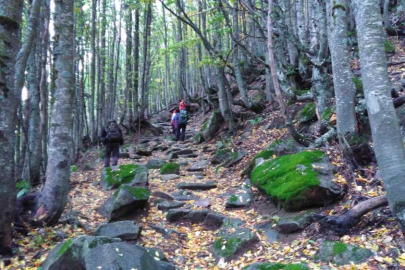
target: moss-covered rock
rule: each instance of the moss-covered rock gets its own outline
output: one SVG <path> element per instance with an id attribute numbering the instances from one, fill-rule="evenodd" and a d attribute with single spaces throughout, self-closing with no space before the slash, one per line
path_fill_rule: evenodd
<path id="1" fill-rule="evenodd" d="M 146 167 L 149 169 L 160 169 L 165 163 L 162 159 L 158 158 L 154 158 L 156 159 L 151 159 L 147 162 Z"/>
<path id="2" fill-rule="evenodd" d="M 176 163 L 170 162 L 163 165 L 160 170 L 160 173 L 164 175 L 167 174 L 179 174 L 180 170 L 180 165 Z"/>
<path id="3" fill-rule="evenodd" d="M 317 119 L 316 112 L 316 108 L 315 103 L 311 102 L 313 103 L 309 103 L 302 108 L 300 115 L 300 123 L 304 124 L 307 123 L 311 122 Z"/>
<path id="4" fill-rule="evenodd" d="M 243 270 L 310 270 L 310 268 L 305 264 L 291 264 L 273 263 L 256 263 L 243 268 Z"/>
<path id="5" fill-rule="evenodd" d="M 112 167 L 114 168 L 109 167 L 104 169 L 101 175 L 101 179 L 100 180 L 102 189 L 109 190 L 120 187 L 121 185 L 142 186 L 146 186 L 148 183 L 148 169 L 144 165 L 138 164 L 125 164 L 118 167 Z"/>
<path id="6" fill-rule="evenodd" d="M 223 167 L 227 167 L 228 168 L 236 164 L 240 161 L 241 161 L 245 154 L 245 152 L 232 149 L 224 147 L 220 147 L 216 152 L 211 160 L 212 165 L 217 165 L 221 164 Z"/>
<path id="7" fill-rule="evenodd" d="M 50 251 L 45 261 L 43 262 L 42 267 L 43 270 L 70 269 L 84 269 L 84 259 L 86 255 L 90 250 L 99 246 L 111 243 L 120 241 L 120 239 L 101 236 L 83 236 L 73 239 L 69 239 L 64 242 L 59 244 L 54 248 Z"/>
<path id="8" fill-rule="evenodd" d="M 311 206 L 324 205 L 331 202 L 342 193 L 341 188 L 332 182 L 334 177 L 332 167 L 329 161 L 322 151 L 317 150 L 315 151 L 303 151 L 297 154 L 287 155 L 268 161 L 254 169 L 251 175 L 252 183 L 264 191 L 287 210 L 301 210 Z"/>
<path id="9" fill-rule="evenodd" d="M 349 244 L 345 244 L 340 242 L 326 241 L 320 247 L 317 253 L 314 257 L 314 260 L 328 263 L 332 263 L 338 265 L 342 265 L 349 264 L 352 262 L 356 264 L 361 262 L 374 255 L 371 250 L 353 245 Z"/>
<path id="10" fill-rule="evenodd" d="M 201 133 L 202 137 L 205 141 L 209 141 L 214 138 L 216 134 L 220 129 L 224 120 L 220 111 L 219 110 L 215 110 L 202 126 L 201 129 Z"/>

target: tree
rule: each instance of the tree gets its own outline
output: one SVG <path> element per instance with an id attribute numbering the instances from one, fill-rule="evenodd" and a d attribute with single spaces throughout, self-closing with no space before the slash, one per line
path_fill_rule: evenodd
<path id="1" fill-rule="evenodd" d="M 367 109 L 370 122 L 376 157 L 387 194 L 388 203 L 391 209 L 396 216 L 403 231 L 405 232 L 405 178 L 402 172 L 405 165 L 405 151 L 397 120 L 397 118 L 390 93 L 391 85 L 388 77 L 387 66 L 387 60 L 383 45 L 383 30 L 381 26 L 382 18 L 381 19 L 379 0 L 354 0 L 358 42 L 359 42 L 360 59 L 365 96 L 367 104 Z"/>
<path id="2" fill-rule="evenodd" d="M 52 111 L 52 117 L 50 129 L 49 156 L 46 174 L 46 181 L 40 192 L 36 217 L 47 224 L 55 224 L 59 219 L 67 202 L 67 198 L 69 187 L 72 141 L 72 129 L 73 121 L 72 112 L 74 87 L 75 83 L 74 68 L 74 29 L 73 6 L 73 0 L 55 0 L 55 15 L 54 19 L 55 29 L 55 46 L 53 52 L 56 74 L 56 87 L 54 95 L 54 105 Z"/>

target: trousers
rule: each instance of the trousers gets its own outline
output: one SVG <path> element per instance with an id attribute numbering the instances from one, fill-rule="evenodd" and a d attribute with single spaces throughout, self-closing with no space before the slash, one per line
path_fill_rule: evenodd
<path id="1" fill-rule="evenodd" d="M 110 160 L 112 156 L 113 161 L 112 162 L 112 166 L 114 166 L 118 165 L 119 152 L 119 148 L 120 144 L 118 143 L 107 143 L 105 147 L 105 161 L 104 166 L 106 167 L 110 167 Z"/>

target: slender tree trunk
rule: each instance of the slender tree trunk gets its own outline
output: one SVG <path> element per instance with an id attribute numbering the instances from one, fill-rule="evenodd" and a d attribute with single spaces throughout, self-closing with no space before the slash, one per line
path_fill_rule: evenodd
<path id="1" fill-rule="evenodd" d="M 92 11 L 91 34 L 91 72 L 91 91 L 89 109 L 90 131 L 90 137 L 93 144 L 95 143 L 97 135 L 95 132 L 95 123 L 94 106 L 95 102 L 96 72 L 96 23 L 97 9 L 96 11 L 97 5 L 97 0 L 92 0 Z"/>
<path id="2" fill-rule="evenodd" d="M 387 60 L 383 46 L 383 32 L 381 27 L 382 17 L 381 19 L 379 0 L 354 0 L 355 8 L 355 14 L 360 54 L 360 61 L 362 69 L 362 76 L 368 112 L 376 156 L 379 167 L 386 191 L 389 205 L 391 209 L 396 216 L 403 232 L 405 232 L 405 177 L 402 172 L 405 165 L 405 151 L 397 119 L 390 92 L 391 86 L 387 70 Z"/>
<path id="3" fill-rule="evenodd" d="M 55 28 L 55 45 L 53 53 L 55 61 L 56 79 L 55 100 L 53 108 L 50 133 L 49 154 L 48 164 L 46 174 L 46 182 L 41 190 L 38 202 L 38 209 L 35 216 L 47 224 L 55 224 L 59 219 L 67 202 L 67 197 L 69 188 L 70 168 L 70 150 L 72 147 L 72 129 L 73 119 L 71 114 L 73 105 L 73 97 L 75 81 L 74 70 L 74 35 L 73 0 L 55 0 L 55 16 L 54 20 Z"/>
<path id="4" fill-rule="evenodd" d="M 105 119 L 112 119 L 113 117 L 113 100 L 114 102 L 113 96 L 114 64 L 115 50 L 115 46 L 117 34 L 116 20 L 116 16 L 115 7 L 111 10 L 113 10 L 113 28 L 112 33 L 113 31 L 113 37 L 111 43 L 110 55 L 109 60 L 108 81 L 106 94 L 105 115 Z"/>
<path id="5" fill-rule="evenodd" d="M 149 40 L 151 28 L 152 16 L 152 5 L 148 4 L 146 13 L 145 14 L 145 25 L 143 41 L 143 69 L 142 73 L 141 90 L 141 107 L 140 116 L 141 118 L 145 118 L 145 114 L 147 107 L 146 108 L 147 102 L 147 82 L 149 74 L 148 71 L 148 64 L 149 44 Z"/>
<path id="6" fill-rule="evenodd" d="M 98 93 L 98 132 L 101 132 L 103 125 L 105 121 L 104 117 L 105 105 L 105 97 L 106 75 L 106 51 L 107 53 L 106 44 L 106 38 L 107 16 L 106 10 L 107 4 L 107 0 L 102 0 L 102 14 L 101 18 L 100 47 L 100 58 L 99 63 L 100 73 L 99 77 L 100 79 L 99 83 L 100 87 L 100 91 Z"/>
<path id="7" fill-rule="evenodd" d="M 17 111 L 17 107 L 20 101 L 20 95 L 15 86 L 15 80 L 14 76 L 17 53 L 18 53 L 21 27 L 23 0 L 0 0 L 0 36 L 0 62 L 2 67 L 0 70 L 0 155 L 0 165 L 2 172 L 0 180 L 0 255 L 11 255 L 12 227 L 12 223 L 14 220 L 14 215 L 16 198 L 14 176 L 14 153 L 15 123 Z"/>
<path id="8" fill-rule="evenodd" d="M 132 101 L 133 95 L 132 90 L 133 92 L 132 86 L 133 88 L 132 69 L 132 23 L 132 9 L 128 8 L 126 16 L 126 34 L 127 36 L 126 43 L 126 88 L 128 103 L 127 102 L 128 106 L 125 110 L 126 111 L 128 116 L 129 125 L 130 127 L 133 123 L 133 116 Z"/>
<path id="9" fill-rule="evenodd" d="M 168 110 L 169 108 L 169 103 L 168 99 L 170 84 L 170 58 L 168 42 L 168 32 L 166 18 L 165 10 L 166 9 L 162 8 L 163 17 L 164 31 L 164 43 L 166 51 L 165 56 L 165 63 L 164 82 L 164 89 L 165 105 Z M 201 50 L 201 45 L 198 45 L 200 50 Z"/>
<path id="10" fill-rule="evenodd" d="M 139 97 L 138 99 L 139 93 L 139 56 L 140 36 L 139 32 L 140 26 L 140 15 L 139 8 L 135 8 L 135 19 L 134 40 L 133 44 L 134 48 L 133 52 L 134 52 L 133 58 L 134 62 L 133 71 L 133 104 L 134 102 L 133 109 L 133 114 L 135 121 L 139 116 Z"/>

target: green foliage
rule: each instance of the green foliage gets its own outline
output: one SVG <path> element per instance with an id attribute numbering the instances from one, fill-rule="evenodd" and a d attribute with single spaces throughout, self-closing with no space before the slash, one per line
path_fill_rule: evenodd
<path id="1" fill-rule="evenodd" d="M 263 117 L 259 117 L 252 119 L 248 120 L 250 124 L 254 125 L 258 125 L 259 124 L 263 121 Z"/>
<path id="2" fill-rule="evenodd" d="M 25 181 L 21 180 L 16 183 L 16 188 L 18 192 L 17 194 L 17 198 L 19 198 L 26 194 L 30 191 L 31 187 L 31 183 L 29 181 Z"/>
<path id="3" fill-rule="evenodd" d="M 106 181 L 109 187 L 110 186 L 120 186 L 120 185 L 129 183 L 133 180 L 135 176 L 139 171 L 144 170 L 140 165 L 134 164 L 126 164 L 124 165 L 120 165 L 117 170 L 114 170 L 109 167 L 105 169 L 106 177 Z"/>
<path id="4" fill-rule="evenodd" d="M 324 155 L 322 151 L 317 150 L 315 151 L 303 151 L 297 154 L 287 155 L 268 161 L 254 169 L 251 175 L 252 182 L 271 196 L 279 200 L 287 201 L 296 196 L 305 190 L 310 187 L 319 186 L 319 181 L 316 173 L 312 168 L 312 163 L 321 159 Z"/>
<path id="5" fill-rule="evenodd" d="M 301 111 L 300 117 L 300 121 L 303 123 L 309 122 L 316 118 L 316 108 L 315 103 L 311 102 L 311 103 L 306 104 Z"/>
<path id="6" fill-rule="evenodd" d="M 72 165 L 71 168 L 71 172 L 77 172 L 78 168 L 76 165 Z"/>
<path id="7" fill-rule="evenodd" d="M 180 165 L 179 164 L 170 162 L 171 163 L 167 163 L 161 167 L 160 172 L 162 174 L 175 174 L 179 172 Z"/>
<path id="8" fill-rule="evenodd" d="M 138 199 L 140 200 L 144 200 L 148 199 L 150 195 L 150 191 L 147 188 L 143 187 L 135 187 L 124 185 L 123 185 L 114 193 L 114 197 L 117 197 L 119 193 L 121 190 L 125 190 L 129 192 L 133 197 Z"/>
<path id="9" fill-rule="evenodd" d="M 394 53 L 395 51 L 395 46 L 391 41 L 387 40 L 385 40 L 383 44 L 384 46 L 385 52 L 388 53 Z"/>
<path id="10" fill-rule="evenodd" d="M 329 121 L 333 113 L 330 107 L 326 108 L 322 115 L 322 120 L 327 121 Z"/>
<path id="11" fill-rule="evenodd" d="M 71 240 L 70 238 L 64 242 L 59 250 L 58 254 L 61 255 L 63 255 L 68 249 L 72 244 L 73 240 L 72 242 L 72 238 Z"/>
<path id="12" fill-rule="evenodd" d="M 353 77 L 352 80 L 355 85 L 356 88 L 356 92 L 359 94 L 363 94 L 363 83 L 361 77 Z"/>

